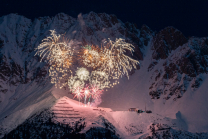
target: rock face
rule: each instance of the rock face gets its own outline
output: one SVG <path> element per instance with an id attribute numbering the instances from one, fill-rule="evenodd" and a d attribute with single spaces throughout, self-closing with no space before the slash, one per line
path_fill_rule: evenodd
<path id="1" fill-rule="evenodd" d="M 162 124 L 158 123 L 154 123 L 152 124 L 148 127 L 150 132 L 150 135 L 143 138 L 146 139 L 152 139 L 156 138 L 160 139 L 164 138 L 168 139 L 173 138 L 194 138 L 192 139 L 202 138 L 204 139 L 208 137 L 207 134 L 201 133 L 193 133 L 186 131 L 180 130 L 176 130 L 172 128 L 167 125 Z"/>
<path id="2" fill-rule="evenodd" d="M 153 46 L 152 46 L 154 51 L 153 55 L 153 59 L 157 59 L 155 60 L 162 59 L 166 59 L 171 52 L 173 50 L 174 50 L 180 46 L 181 46 L 187 42 L 187 40 L 185 36 L 178 30 L 172 27 L 168 27 L 162 30 L 154 37 Z"/>
<path id="3" fill-rule="evenodd" d="M 203 78 L 199 75 L 206 73 L 207 73 L 207 63 L 208 65 L 207 57 L 208 45 L 207 41 L 208 38 L 191 38 L 187 43 L 175 49 L 165 60 L 156 62 L 156 63 L 164 65 L 161 67 L 163 68 L 155 68 L 152 78 L 153 82 L 149 89 L 151 89 L 149 93 L 153 100 L 154 99 L 158 99 L 162 96 L 164 97 L 163 98 L 167 100 L 171 98 L 171 97 L 175 100 L 182 97 L 184 93 L 185 93 L 189 86 L 191 86 L 191 89 L 194 90 L 198 89 L 203 82 Z"/>

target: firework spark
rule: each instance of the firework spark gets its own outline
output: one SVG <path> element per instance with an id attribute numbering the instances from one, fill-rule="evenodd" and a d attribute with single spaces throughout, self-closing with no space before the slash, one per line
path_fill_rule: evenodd
<path id="1" fill-rule="evenodd" d="M 85 86 L 87 87 L 83 88 L 84 98 L 84 102 L 86 106 L 86 101 L 87 97 L 90 97 L 90 93 L 91 94 L 89 86 Z"/>
<path id="2" fill-rule="evenodd" d="M 98 65 L 100 58 L 100 51 L 101 51 L 99 47 L 98 46 L 90 45 L 92 46 L 87 45 L 86 47 L 83 47 L 82 52 L 82 57 L 81 55 L 82 59 L 82 63 L 83 62 L 85 66 L 90 67 L 92 67 L 94 69 L 98 66 L 100 65 Z"/>
<path id="3" fill-rule="evenodd" d="M 63 35 L 58 34 L 60 35 L 57 35 L 55 30 L 50 30 L 51 34 L 52 35 L 42 40 L 42 43 L 34 50 L 38 50 L 37 51 L 35 55 L 39 55 L 41 58 L 42 56 L 41 61 L 45 58 L 48 62 L 50 66 L 49 71 L 49 76 L 51 76 L 51 83 L 54 83 L 56 87 L 58 86 L 61 88 L 67 84 L 65 80 L 68 78 L 68 75 L 72 75 L 72 71 L 70 70 L 69 69 L 72 64 L 73 60 L 72 59 L 73 54 L 73 50 L 71 46 L 68 45 L 68 40 L 65 40 Z"/>
<path id="4" fill-rule="evenodd" d="M 74 98 L 78 98 L 80 103 L 80 98 L 81 100 L 84 96 L 83 89 L 81 87 L 77 87 L 76 89 L 75 87 L 73 94 L 74 94 Z"/>
<path id="5" fill-rule="evenodd" d="M 92 98 L 95 100 L 100 98 L 102 93 L 104 90 L 101 90 L 98 86 L 94 85 L 93 86 L 92 84 L 91 89 Z"/>
<path id="6" fill-rule="evenodd" d="M 77 68 L 76 75 L 68 79 L 68 85 L 71 91 L 74 92 L 74 88 L 80 87 L 84 88 L 84 86 L 89 79 L 91 77 L 89 76 L 90 72 L 85 68 L 81 67 L 82 68 Z"/>
<path id="7" fill-rule="evenodd" d="M 106 72 L 100 71 L 92 71 L 91 73 L 90 80 L 89 80 L 91 84 L 93 84 L 99 87 L 100 89 L 109 88 L 110 81 L 109 80 L 109 76 Z"/>
<path id="8" fill-rule="evenodd" d="M 126 55 L 125 56 L 125 52 L 130 51 L 133 56 L 132 52 L 134 51 L 134 47 L 132 44 L 124 42 L 124 39 L 118 38 L 115 42 L 110 40 L 105 42 L 104 42 L 106 46 L 102 48 L 102 60 L 100 60 L 101 66 L 100 70 L 101 70 L 108 73 L 114 79 L 119 79 L 119 77 L 125 74 L 126 74 L 129 79 L 128 72 L 129 69 L 131 71 L 133 67 L 136 68 L 136 64 L 140 63 L 139 62 L 139 61 L 133 59 Z"/>
<path id="9" fill-rule="evenodd" d="M 125 40 L 120 38 L 113 41 L 109 40 L 103 43 L 103 47 L 96 46 L 92 45 L 87 45 L 80 48 L 74 53 L 73 45 L 77 45 L 81 43 L 65 40 L 63 35 L 56 34 L 55 30 L 50 30 L 51 34 L 52 35 L 42 40 L 42 43 L 34 50 L 38 50 L 35 55 L 39 55 L 41 57 L 41 61 L 45 59 L 50 65 L 49 72 L 49 76 L 51 76 L 51 83 L 54 83 L 56 87 L 58 86 L 61 88 L 67 84 L 74 95 L 74 98 L 78 98 L 80 103 L 80 99 L 84 98 L 85 105 L 88 97 L 89 99 L 88 104 L 90 101 L 90 97 L 94 100 L 100 99 L 103 89 L 112 87 L 120 82 L 117 80 L 125 74 L 129 79 L 128 71 L 136 67 L 139 61 L 133 59 L 126 55 L 127 51 L 133 52 L 135 47 L 131 44 L 124 41 Z M 78 69 L 74 72 L 74 69 Z M 73 76 L 73 72 L 76 74 Z"/>

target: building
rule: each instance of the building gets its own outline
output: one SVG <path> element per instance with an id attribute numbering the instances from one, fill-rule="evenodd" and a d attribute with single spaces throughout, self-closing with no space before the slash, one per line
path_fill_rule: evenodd
<path id="1" fill-rule="evenodd" d="M 137 110 L 138 113 L 143 113 L 145 111 L 141 110 Z"/>
<path id="2" fill-rule="evenodd" d="M 139 110 L 136 108 L 129 108 L 129 111 L 133 111 L 137 112 Z"/>
<path id="3" fill-rule="evenodd" d="M 150 110 L 146 110 L 146 113 L 152 113 L 152 111 Z"/>

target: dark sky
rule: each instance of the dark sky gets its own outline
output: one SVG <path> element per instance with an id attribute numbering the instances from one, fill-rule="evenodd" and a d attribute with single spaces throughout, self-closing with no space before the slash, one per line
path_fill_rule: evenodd
<path id="1" fill-rule="evenodd" d="M 17 13 L 26 17 L 32 19 L 42 16 L 48 16 L 52 17 L 58 13 L 62 12 L 76 18 L 79 13 L 85 14 L 91 11 L 98 13 L 102 13 L 104 12 L 108 14 L 116 14 L 117 18 L 125 22 L 129 22 L 138 24 L 139 29 L 144 23 L 148 26 L 154 31 L 159 31 L 164 28 L 168 26 L 173 26 L 183 32 L 184 36 L 194 36 L 201 37 L 208 36 L 208 0 L 124 0 L 62 0 L 4 0 L 0 0 L 0 17 L 12 13 Z"/>

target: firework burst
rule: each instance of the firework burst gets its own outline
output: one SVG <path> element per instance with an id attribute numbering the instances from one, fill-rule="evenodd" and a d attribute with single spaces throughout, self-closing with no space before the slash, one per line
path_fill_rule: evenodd
<path id="1" fill-rule="evenodd" d="M 106 72 L 100 71 L 93 71 L 91 72 L 90 81 L 89 79 L 90 84 L 93 84 L 99 87 L 100 89 L 109 88 L 110 81 L 109 80 L 109 76 Z"/>
<path id="2" fill-rule="evenodd" d="M 104 90 L 101 90 L 98 86 L 94 85 L 93 86 L 92 84 L 91 89 L 92 98 L 95 100 L 100 98 L 102 93 L 103 93 Z"/>
<path id="3" fill-rule="evenodd" d="M 68 85 L 72 92 L 74 92 L 74 88 L 80 87 L 84 88 L 84 86 L 89 79 L 91 77 L 89 76 L 90 72 L 85 68 L 81 67 L 82 68 L 77 68 L 76 75 L 68 79 Z"/>
<path id="4" fill-rule="evenodd" d="M 80 99 L 84 98 L 84 103 L 86 106 L 87 102 L 89 105 L 91 101 L 95 101 L 96 99 L 100 99 L 101 97 L 101 93 L 102 95 L 103 90 L 98 87 L 100 86 L 90 84 L 86 85 L 83 87 L 79 87 L 75 88 L 73 93 L 71 94 L 74 94 L 74 98 L 78 98 L 80 103 Z M 87 101 L 88 98 L 88 102 Z"/>
<path id="5" fill-rule="evenodd" d="M 133 67 L 136 68 L 136 64 L 140 63 L 139 62 L 139 61 L 133 59 L 126 55 L 125 56 L 125 52 L 130 51 L 133 56 L 132 52 L 134 51 L 134 46 L 131 44 L 125 42 L 124 39 L 118 38 L 115 42 L 110 40 L 105 42 L 105 47 L 102 48 L 102 60 L 100 60 L 101 66 L 100 70 L 108 73 L 114 79 L 119 79 L 119 77 L 125 74 L 126 74 L 129 79 L 128 72 L 129 69 L 131 71 Z"/>
<path id="6" fill-rule="evenodd" d="M 41 58 L 42 56 L 41 61 L 46 57 L 46 59 L 49 63 L 50 65 L 55 63 L 56 64 L 61 64 L 67 67 L 71 64 L 73 52 L 71 49 L 72 48 L 68 46 L 68 40 L 65 40 L 63 36 L 59 34 L 57 35 L 55 30 L 50 30 L 51 34 L 52 35 L 42 40 L 42 43 L 34 50 L 38 50 L 37 51 L 35 55 L 39 55 Z"/>
<path id="7" fill-rule="evenodd" d="M 98 66 L 100 58 L 100 53 L 101 51 L 99 47 L 98 46 L 90 45 L 92 46 L 88 45 L 85 45 L 87 46 L 83 47 L 81 54 L 82 54 L 81 59 L 82 57 L 82 62 L 83 62 L 85 66 L 90 67 L 92 67 L 94 69 Z"/>
<path id="8" fill-rule="evenodd" d="M 69 75 L 72 75 L 72 71 L 70 70 L 69 69 L 72 64 L 73 60 L 72 61 L 73 52 L 72 48 L 69 44 L 67 39 L 66 41 L 64 38 L 64 36 L 56 34 L 55 30 L 50 30 L 51 34 L 52 35 L 42 40 L 42 43 L 34 50 L 38 50 L 37 51 L 35 55 L 39 55 L 41 58 L 42 56 L 41 61 L 45 58 L 48 62 L 50 66 L 49 71 L 49 76 L 51 76 L 51 83 L 54 83 L 56 87 L 58 86 L 61 88 L 66 85 L 67 85 L 67 77 L 68 79 Z"/>
<path id="9" fill-rule="evenodd" d="M 78 98 L 79 99 L 79 103 L 81 98 L 82 99 L 84 96 L 83 89 L 80 87 L 76 87 L 74 90 L 73 95 L 74 93 L 74 98 Z"/>

